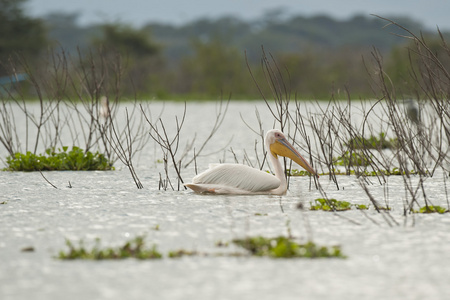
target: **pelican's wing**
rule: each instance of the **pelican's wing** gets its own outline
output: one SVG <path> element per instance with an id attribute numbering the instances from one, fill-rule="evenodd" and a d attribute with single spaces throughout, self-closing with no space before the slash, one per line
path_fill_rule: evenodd
<path id="1" fill-rule="evenodd" d="M 204 172 L 194 177 L 191 184 L 186 184 L 186 186 L 197 192 L 231 193 L 233 194 L 246 193 L 264 193 L 274 189 L 278 188 L 280 184 L 280 180 L 271 174 L 255 169 L 245 165 L 235 164 L 221 164 L 217 165 L 214 165 Z"/>

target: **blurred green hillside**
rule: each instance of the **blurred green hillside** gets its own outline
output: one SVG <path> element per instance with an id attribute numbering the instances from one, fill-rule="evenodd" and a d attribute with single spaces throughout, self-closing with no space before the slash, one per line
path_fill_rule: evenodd
<path id="1" fill-rule="evenodd" d="M 252 70 L 254 78 L 261 83 L 264 93 L 270 94 L 270 90 L 264 90 L 265 75 L 261 66 L 262 49 L 276 60 L 278 67 L 287 75 L 283 77 L 295 97 L 307 99 L 328 99 L 332 95 L 338 98 L 346 98 L 345 89 L 355 98 L 374 98 L 370 82 L 370 64 L 373 50 L 383 54 L 385 67 L 392 72 L 392 80 L 407 94 L 412 94 L 414 87 L 409 86 L 408 39 L 398 36 L 406 34 L 394 26 L 384 27 L 388 22 L 374 16 L 356 16 L 342 22 L 326 16 L 306 17 L 302 16 L 286 17 L 274 11 L 255 21 L 245 21 L 231 17 L 216 19 L 203 19 L 177 26 L 150 22 L 141 28 L 134 28 L 125 24 L 101 24 L 84 27 L 77 25 L 77 14 L 51 14 L 42 19 L 34 19 L 25 15 L 22 6 L 26 0 L 0 0 L 0 77 L 6 78 L 18 73 L 36 73 L 41 81 L 51 82 L 59 58 L 67 65 L 65 71 L 74 74 L 86 74 L 86 70 L 101 67 L 111 73 L 120 72 L 120 85 L 111 82 L 124 98 L 169 99 L 215 99 L 231 95 L 231 99 L 260 99 L 261 95 L 251 77 L 248 67 Z M 421 31 L 423 26 L 415 20 L 401 17 L 389 17 L 403 26 L 429 40 L 439 40 L 436 32 Z M 37 92 L 26 88 L 23 92 L 32 98 Z"/>

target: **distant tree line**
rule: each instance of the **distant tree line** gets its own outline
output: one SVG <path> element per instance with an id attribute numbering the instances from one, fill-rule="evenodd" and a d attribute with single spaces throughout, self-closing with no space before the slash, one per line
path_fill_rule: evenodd
<path id="1" fill-rule="evenodd" d="M 125 98 L 135 97 L 153 99 L 215 99 L 232 94 L 231 99 L 259 99 L 261 95 L 253 80 L 261 83 L 262 92 L 271 95 L 264 82 L 267 77 L 260 63 L 262 50 L 271 55 L 285 75 L 283 79 L 289 89 L 297 98 L 314 99 L 327 99 L 332 95 L 338 98 L 347 98 L 347 91 L 354 97 L 370 98 L 374 96 L 369 80 L 370 74 L 371 52 L 380 51 L 384 57 L 385 68 L 391 81 L 405 95 L 420 92 L 410 79 L 415 67 L 414 53 L 408 52 L 408 40 L 397 35 L 399 28 L 382 29 L 386 22 L 373 16 L 357 16 L 345 21 L 338 21 L 326 16 L 305 17 L 297 16 L 288 18 L 276 13 L 269 14 L 255 21 L 247 22 L 231 17 L 224 17 L 216 20 L 204 19 L 178 26 L 151 23 L 139 29 L 123 24 L 105 24 L 83 27 L 77 26 L 77 14 L 50 14 L 44 19 L 37 19 L 27 16 L 23 9 L 24 0 L 0 0 L 0 78 L 18 73 L 45 69 L 55 55 L 63 55 L 71 60 L 69 68 L 75 72 L 80 69 L 98 67 L 110 68 L 109 72 L 116 72 L 120 69 L 122 78 L 120 85 L 121 95 Z M 413 20 L 405 18 L 392 18 L 412 31 L 419 32 L 422 26 Z M 440 39 L 436 34 L 423 31 L 423 37 L 431 41 Z M 440 47 L 437 41 L 434 51 L 439 55 Z M 51 73 L 41 72 L 41 76 L 51 77 Z"/>
<path id="2" fill-rule="evenodd" d="M 4 76 L 8 74 L 9 63 L 15 59 L 17 55 L 21 55 L 35 61 L 47 45 L 47 34 L 45 29 L 43 20 L 35 19 L 25 16 L 22 6 L 27 0 L 0 0 L 0 76 Z"/>

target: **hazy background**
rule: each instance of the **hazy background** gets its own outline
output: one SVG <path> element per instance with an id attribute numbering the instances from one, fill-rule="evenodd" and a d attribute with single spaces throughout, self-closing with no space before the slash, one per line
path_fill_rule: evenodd
<path id="1" fill-rule="evenodd" d="M 375 1 L 369 0 L 309 1 L 301 0 L 228 0 L 224 1 L 200 0 L 167 0 L 163 1 L 131 0 L 79 0 L 75 1 L 59 0 L 30 0 L 27 7 L 29 14 L 36 17 L 41 17 L 51 12 L 80 13 L 79 23 L 83 25 L 104 22 L 123 22 L 138 26 L 141 26 L 149 22 L 161 22 L 173 24 L 181 24 L 205 17 L 214 18 L 230 15 L 247 20 L 258 18 L 268 11 L 275 9 L 283 9 L 288 16 L 300 14 L 306 16 L 325 14 L 341 20 L 357 14 L 367 15 L 376 14 L 387 16 L 407 16 L 421 22 L 429 29 L 435 29 L 437 24 L 442 29 L 450 29 L 450 19 L 448 15 L 450 11 L 450 1 L 444 0 L 413 1 L 409 0 L 379 0 Z"/>
<path id="2" fill-rule="evenodd" d="M 423 1 L 360 1 L 353 0 L 331 1 L 294 1 L 238 0 L 218 1 L 197 0 L 187 1 L 174 0 L 158 1 L 134 0 L 83 0 L 73 1 L 51 0 L 0 0 L 0 95 L 22 95 L 26 98 L 42 97 L 58 99 L 71 96 L 95 98 L 112 94 L 119 100 L 132 98 L 166 100 L 213 100 L 223 97 L 238 100 L 261 99 L 261 89 L 267 96 L 271 94 L 261 62 L 264 52 L 286 72 L 283 79 L 289 85 L 289 91 L 298 99 L 316 99 L 343 98 L 368 99 L 384 97 L 375 92 L 373 76 L 377 58 L 381 63 L 384 71 L 393 84 L 398 98 L 420 97 L 423 92 L 413 75 L 422 68 L 420 55 L 413 51 L 414 45 L 411 39 L 398 36 L 411 34 L 373 14 L 394 20 L 418 36 L 422 36 L 443 66 L 450 68 L 450 60 L 437 30 L 437 25 L 446 41 L 450 40 L 450 1 L 437 0 Z M 73 80 L 80 79 L 103 78 L 106 84 L 101 91 L 93 85 L 79 93 L 77 85 L 66 85 L 65 80 L 55 84 L 55 79 L 64 79 L 61 74 Z M 32 85 L 25 79 L 33 73 L 37 81 Z M 11 74 L 16 74 L 13 81 L 20 80 L 21 84 L 11 85 Z M 22 90 L 6 93 L 7 89 L 16 87 Z M 47 87 L 44 94 L 36 86 Z"/>

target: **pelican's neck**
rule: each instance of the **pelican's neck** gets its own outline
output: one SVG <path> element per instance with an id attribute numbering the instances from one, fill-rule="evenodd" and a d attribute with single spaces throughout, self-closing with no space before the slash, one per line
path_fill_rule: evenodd
<path id="1" fill-rule="evenodd" d="M 272 166 L 274 170 L 275 176 L 276 177 L 280 180 L 280 186 L 276 189 L 272 191 L 275 194 L 285 194 L 287 190 L 287 183 L 282 165 L 281 164 L 277 157 L 274 156 L 270 150 L 270 146 L 268 149 L 268 156 Z"/>

